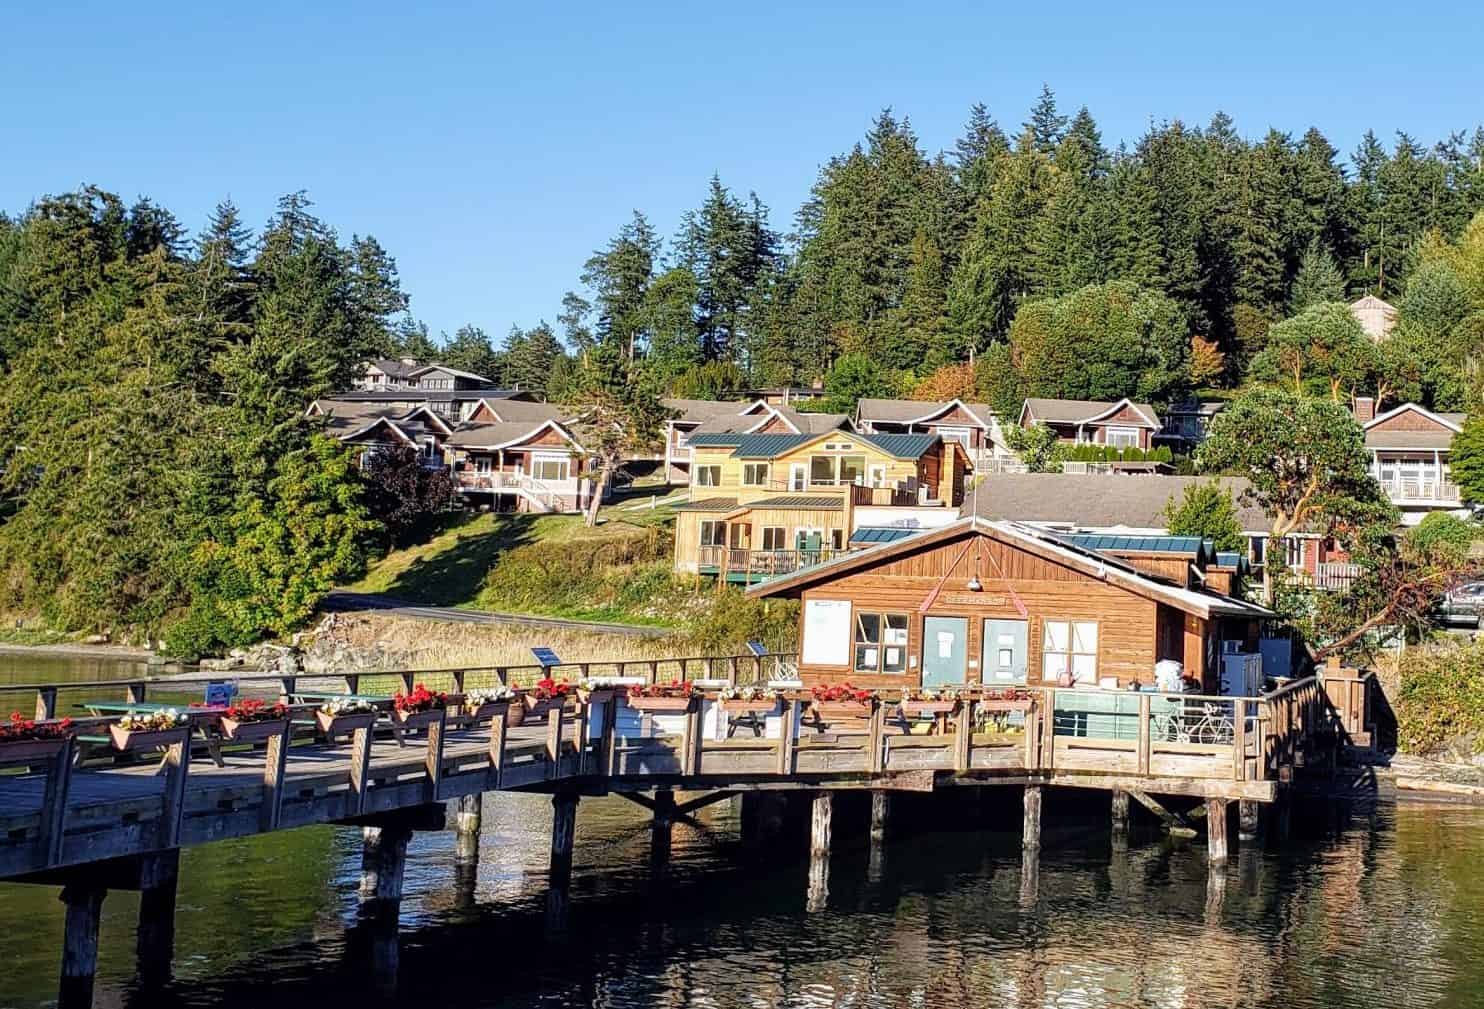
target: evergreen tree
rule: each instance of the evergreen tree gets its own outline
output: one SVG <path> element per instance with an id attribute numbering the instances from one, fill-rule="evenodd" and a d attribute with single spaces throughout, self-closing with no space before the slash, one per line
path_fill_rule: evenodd
<path id="1" fill-rule="evenodd" d="M 970 211 L 978 201 L 989 192 L 993 182 L 994 168 L 1001 156 L 1010 153 L 1010 141 L 982 102 L 972 105 L 963 136 L 955 142 L 954 167 L 966 206 Z"/>
<path id="2" fill-rule="evenodd" d="M 1290 293 L 1289 309 L 1294 312 L 1300 312 L 1319 303 L 1344 301 L 1346 297 L 1346 286 L 1344 277 L 1333 258 L 1321 243 L 1319 238 L 1314 238 L 1304 253 Z"/>
<path id="3" fill-rule="evenodd" d="M 634 359 L 644 337 L 643 314 L 645 299 L 660 249 L 659 241 L 644 215 L 636 210 L 631 219 L 604 249 L 596 251 L 585 264 L 581 280 L 595 294 L 595 307 L 598 314 L 596 336 L 599 341 L 619 348 L 630 361 Z"/>
<path id="4" fill-rule="evenodd" d="M 397 345 L 396 320 L 407 311 L 410 299 L 401 289 L 395 261 L 372 236 L 353 236 L 348 251 L 348 310 L 354 348 L 365 360 L 391 356 Z"/>
<path id="5" fill-rule="evenodd" d="M 495 349 L 489 336 L 484 330 L 471 324 L 466 324 L 458 329 L 451 339 L 446 339 L 437 358 L 439 362 L 452 368 L 478 375 L 493 381 L 504 377 L 505 369 L 501 354 Z"/>
<path id="6" fill-rule="evenodd" d="M 1029 134 L 1033 145 L 1041 154 L 1049 156 L 1054 153 L 1061 142 L 1067 126 L 1067 117 L 1058 114 L 1055 96 L 1048 84 L 1043 83 L 1040 94 L 1031 111 L 1029 119 L 1023 124 L 1023 130 Z"/>

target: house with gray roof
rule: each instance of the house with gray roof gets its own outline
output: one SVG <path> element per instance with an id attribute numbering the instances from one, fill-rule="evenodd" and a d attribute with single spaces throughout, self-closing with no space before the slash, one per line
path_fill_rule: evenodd
<path id="1" fill-rule="evenodd" d="M 982 473 L 1018 467 L 1019 459 L 1005 441 L 1000 422 L 988 404 L 965 402 L 961 400 L 934 401 L 864 398 L 859 401 L 855 418 L 855 428 L 865 433 L 929 433 L 960 442 L 973 460 L 976 472 Z"/>
<path id="2" fill-rule="evenodd" d="M 1152 447 L 1154 435 L 1161 430 L 1160 417 L 1152 406 L 1125 398 L 1115 402 L 1060 399 L 1032 397 L 1025 400 L 1017 422 L 1026 429 L 1039 424 L 1052 429 L 1062 441 L 1075 444 L 1093 444 L 1119 448 L 1137 448 L 1146 452 Z"/>

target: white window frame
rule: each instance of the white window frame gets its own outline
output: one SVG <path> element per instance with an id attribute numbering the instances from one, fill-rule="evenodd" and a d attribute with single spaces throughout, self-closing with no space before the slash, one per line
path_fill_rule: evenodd
<path id="1" fill-rule="evenodd" d="M 794 463 L 790 465 L 789 489 L 795 491 L 803 491 L 809 488 L 808 476 L 809 472 L 807 465 L 803 463 Z"/>
<path id="2" fill-rule="evenodd" d="M 695 465 L 691 482 L 696 486 L 707 487 L 718 487 L 721 483 L 721 473 L 722 467 L 718 464 Z M 702 475 L 714 470 L 715 474 L 714 482 L 703 479 Z"/>
<path id="3" fill-rule="evenodd" d="M 1135 448 L 1140 447 L 1139 429 L 1130 427 L 1110 427 L 1104 428 L 1104 444 L 1110 447 L 1125 448 Z"/>
<path id="4" fill-rule="evenodd" d="M 761 548 L 766 551 L 782 551 L 788 549 L 788 541 L 787 528 L 783 526 L 763 526 L 761 533 Z"/>
<path id="5" fill-rule="evenodd" d="M 725 547 L 727 540 L 727 524 L 724 520 L 704 519 L 699 522 L 698 535 L 698 545 L 703 547 L 708 546 L 714 546 Z M 708 526 L 713 527 L 713 531 L 719 527 L 720 533 L 718 542 L 709 542 L 706 535 Z"/>
<path id="6" fill-rule="evenodd" d="M 747 487 L 767 487 L 771 473 L 771 467 L 769 463 L 748 462 L 743 464 L 742 469 L 741 485 Z M 758 479 L 750 479 L 749 471 L 757 471 L 760 470 L 761 474 Z"/>
<path id="7" fill-rule="evenodd" d="M 959 441 L 966 451 L 971 449 L 972 429 L 966 426 L 945 426 L 937 428 L 937 432 L 944 441 L 954 440 Z"/>
<path id="8" fill-rule="evenodd" d="M 1047 681 L 1056 681 L 1062 674 L 1071 671 L 1075 683 L 1095 683 L 1098 677 L 1099 657 L 1099 625 L 1097 621 L 1069 619 L 1053 620 L 1043 620 L 1042 663 L 1042 678 Z"/>
<path id="9" fill-rule="evenodd" d="M 534 453 L 531 458 L 531 477 L 544 483 L 566 482 L 571 479 L 571 457 L 564 453 Z M 552 477 L 539 475 L 542 465 L 559 463 L 564 476 Z"/>
<path id="10" fill-rule="evenodd" d="M 902 675 L 906 673 L 911 620 L 907 613 L 897 612 L 855 610 L 852 621 L 852 672 L 876 675 Z M 874 618 L 876 623 L 874 640 L 867 632 L 864 623 L 865 618 Z M 888 669 L 888 648 L 895 652 L 897 659 Z"/>

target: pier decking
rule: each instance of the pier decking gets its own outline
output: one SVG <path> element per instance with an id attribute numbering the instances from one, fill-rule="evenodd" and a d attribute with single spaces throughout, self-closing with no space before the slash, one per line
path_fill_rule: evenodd
<path id="1" fill-rule="evenodd" d="M 400 878 L 397 850 L 413 829 L 442 829 L 444 802 L 459 803 L 458 831 L 479 830 L 478 795 L 503 790 L 550 792 L 557 810 L 553 836 L 553 867 L 570 862 L 573 818 L 579 796 L 626 794 L 656 813 L 656 850 L 664 848 L 673 818 L 732 794 L 804 791 L 815 796 L 815 845 L 829 849 L 829 794 L 846 789 L 876 792 L 884 831 L 888 792 L 1017 785 L 1026 791 L 1026 847 L 1039 845 L 1041 790 L 1046 787 L 1100 789 L 1122 796 L 1186 795 L 1206 801 L 1213 861 L 1224 860 L 1227 805 L 1236 800 L 1248 806 L 1279 800 L 1297 772 L 1326 763 L 1346 736 L 1360 740 L 1366 726 L 1366 677 L 1331 668 L 1255 699 L 1028 687 L 1009 705 L 994 691 L 966 690 L 957 710 L 926 735 L 906 732 L 888 696 L 864 717 L 830 724 L 800 717 L 808 692 L 785 691 L 765 733 L 761 724 L 730 732 L 713 687 L 673 714 L 618 717 L 622 692 L 605 691 L 514 727 L 502 715 L 470 726 L 454 711 L 441 711 L 425 734 L 401 741 L 366 727 L 337 742 L 294 737 L 288 728 L 262 746 L 226 747 L 219 764 L 186 738 L 170 744 L 161 763 L 76 762 L 73 741 L 48 760 L 0 777 L 0 878 L 62 886 L 69 909 L 68 948 L 74 947 L 73 912 L 82 931 L 80 953 L 64 962 L 63 1005 L 87 1004 L 80 989 L 69 998 L 67 977 L 90 978 L 87 930 L 96 956 L 96 910 L 107 887 L 148 888 L 148 867 L 181 847 L 328 822 L 367 827 L 367 901 L 400 901 L 379 879 Z M 352 694 L 380 675 L 456 692 L 495 680 L 532 684 L 544 674 L 655 680 L 709 673 L 720 683 L 769 678 L 763 661 L 748 657 L 678 660 L 678 669 L 656 662 L 593 664 L 554 670 L 510 668 L 397 674 L 355 673 L 327 679 Z M 198 691 L 204 678 L 0 688 L 0 694 L 31 693 L 39 714 L 57 713 L 60 697 L 121 691 L 135 703 L 151 691 Z M 296 696 L 309 677 L 236 676 L 243 691 Z M 694 796 L 677 806 L 677 789 Z"/>

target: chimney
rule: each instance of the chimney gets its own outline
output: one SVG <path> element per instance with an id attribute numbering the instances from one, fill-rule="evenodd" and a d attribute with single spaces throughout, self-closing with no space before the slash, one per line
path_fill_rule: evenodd
<path id="1" fill-rule="evenodd" d="M 1374 419 L 1376 415 L 1376 400 L 1372 397 L 1353 397 L 1353 413 L 1357 422 L 1363 425 Z"/>

